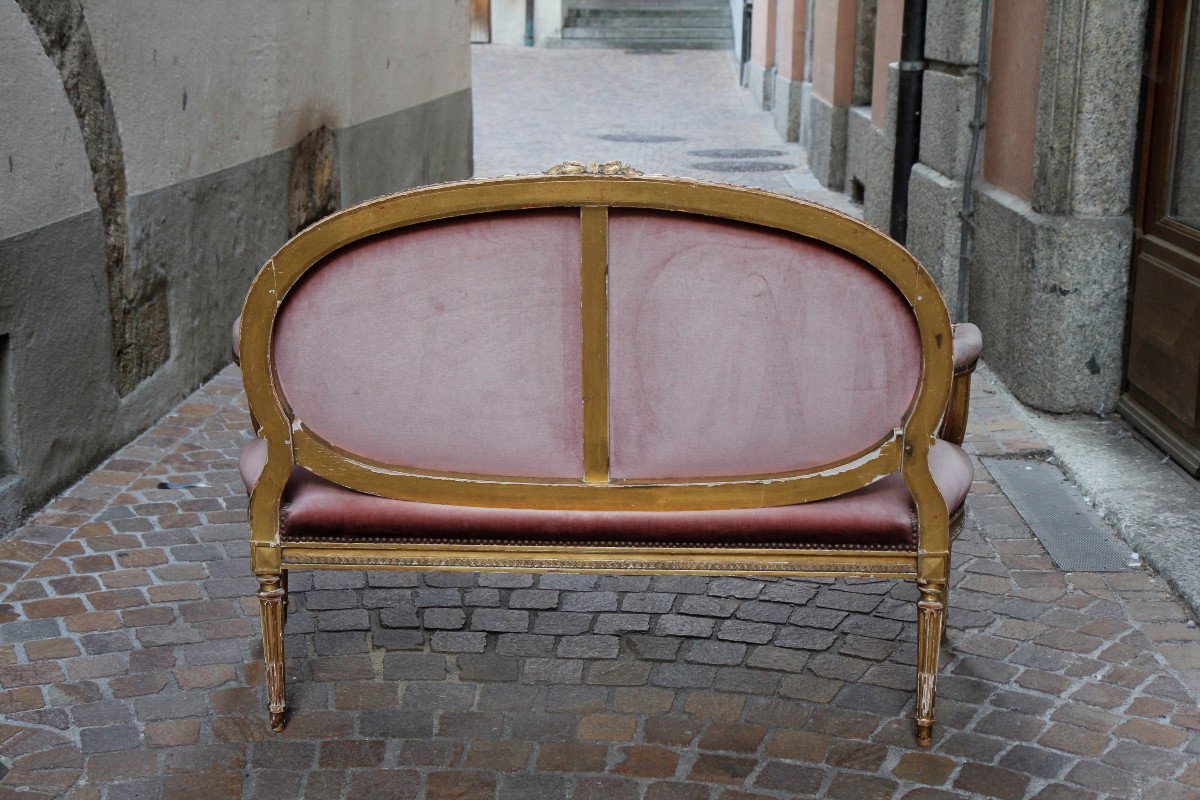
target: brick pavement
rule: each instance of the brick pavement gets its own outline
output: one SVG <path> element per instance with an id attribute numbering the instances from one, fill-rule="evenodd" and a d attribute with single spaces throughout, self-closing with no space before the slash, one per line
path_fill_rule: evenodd
<path id="1" fill-rule="evenodd" d="M 965 530 L 957 546 L 934 746 L 920 750 L 911 739 L 915 594 L 911 585 L 884 581 L 770 580 L 515 574 L 326 572 L 294 575 L 287 632 L 292 720 L 282 736 L 268 731 L 241 484 L 234 459 L 250 433 L 236 369 L 231 366 L 0 544 L 0 756 L 13 770 L 0 781 L 0 800 L 11 797 L 128 798 L 600 798 L 607 800 L 743 800 L 815 796 L 834 798 L 1200 798 L 1200 631 L 1153 573 L 1060 573 L 983 468 L 978 467 Z M 1033 455 L 1046 449 L 1013 413 L 1012 400 L 982 372 L 976 383 L 967 448 L 977 454 Z"/>

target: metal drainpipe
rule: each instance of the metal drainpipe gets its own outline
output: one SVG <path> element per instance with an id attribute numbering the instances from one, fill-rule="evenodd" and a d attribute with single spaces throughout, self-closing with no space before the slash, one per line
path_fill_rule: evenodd
<path id="1" fill-rule="evenodd" d="M 926 65 L 924 59 L 925 30 L 927 10 L 927 0 L 904 0 L 898 92 L 896 136 L 890 222 L 890 234 L 898 242 L 905 244 L 908 224 L 908 190 L 911 171 L 919 156 L 919 143 L 923 73 Z"/>
<path id="2" fill-rule="evenodd" d="M 525 36 L 524 41 L 525 46 L 532 47 L 534 44 L 534 6 L 535 0 L 526 0 Z"/>
<path id="3" fill-rule="evenodd" d="M 974 220 L 973 184 L 984 125 L 985 93 L 988 79 L 990 10 L 991 0 L 982 0 L 977 63 L 975 75 L 975 96 L 972 120 L 970 124 L 972 136 L 964 180 L 961 219 L 959 266 L 955 320 L 967 321 L 970 266 L 973 259 Z"/>

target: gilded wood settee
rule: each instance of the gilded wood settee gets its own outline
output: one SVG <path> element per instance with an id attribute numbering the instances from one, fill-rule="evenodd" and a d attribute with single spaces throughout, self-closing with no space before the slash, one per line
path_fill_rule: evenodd
<path id="1" fill-rule="evenodd" d="M 563 165 L 544 175 L 438 185 L 381 198 L 329 216 L 287 242 L 254 278 L 236 334 L 247 396 L 258 437 L 244 452 L 240 467 L 250 495 L 251 559 L 259 591 L 271 725 L 279 731 L 285 723 L 283 631 L 288 571 L 301 569 L 501 570 L 780 576 L 853 576 L 915 579 L 919 588 L 916 736 L 923 745 L 931 740 L 939 644 L 944 625 L 951 543 L 973 475 L 962 448 L 971 371 L 982 343 L 972 325 L 953 330 L 933 279 L 909 253 L 872 227 L 817 205 L 754 190 L 639 174 L 620 165 Z"/>

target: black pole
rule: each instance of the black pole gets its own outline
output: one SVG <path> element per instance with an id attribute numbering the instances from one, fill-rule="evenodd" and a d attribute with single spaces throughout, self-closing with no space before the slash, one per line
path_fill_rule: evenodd
<path id="1" fill-rule="evenodd" d="M 750 59 L 752 38 L 751 33 L 753 6 L 753 0 L 744 0 L 743 5 L 742 35 L 741 38 L 741 55 L 740 84 L 745 84 L 745 77 L 746 65 Z"/>
<path id="2" fill-rule="evenodd" d="M 908 194 L 911 171 L 919 156 L 923 74 L 925 67 L 924 54 L 927 0 L 905 0 L 904 6 L 898 90 L 897 118 L 890 224 L 890 235 L 901 244 L 906 242 L 908 223 Z"/>
<path id="3" fill-rule="evenodd" d="M 524 41 L 525 46 L 534 46 L 534 4 L 535 0 L 526 0 L 525 36 Z"/>

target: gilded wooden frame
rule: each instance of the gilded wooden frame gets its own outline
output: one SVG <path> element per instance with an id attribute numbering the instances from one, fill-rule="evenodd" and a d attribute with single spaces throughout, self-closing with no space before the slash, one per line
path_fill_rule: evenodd
<path id="1" fill-rule="evenodd" d="M 267 461 L 250 499 L 251 564 L 262 585 L 264 644 L 268 659 L 268 686 L 273 726 L 283 727 L 282 625 L 287 569 L 354 569 L 580 571 L 917 578 L 921 590 L 918 695 L 918 741 L 927 745 L 932 724 L 933 680 L 943 622 L 951 537 L 946 505 L 930 474 L 927 456 L 947 406 L 953 377 L 951 327 L 943 301 L 929 273 L 900 245 L 860 221 L 812 203 L 751 189 L 611 170 L 604 174 L 558 169 L 554 174 L 443 184 L 380 198 L 329 216 L 288 241 L 254 278 L 242 314 L 241 363 L 250 412 L 267 444 Z M 888 279 L 905 298 L 916 319 L 923 360 L 918 390 L 900 426 L 870 449 L 833 464 L 793 473 L 629 482 L 611 480 L 608 471 L 607 211 L 613 207 L 661 210 L 726 219 L 809 237 L 856 256 Z M 365 237 L 419 223 L 476 214 L 565 206 L 580 209 L 584 430 L 582 479 L 575 480 L 439 473 L 370 461 L 326 443 L 296 419 L 275 379 L 270 348 L 276 317 L 291 288 L 326 255 Z M 290 542 L 280 538 L 279 517 L 282 492 L 295 464 L 350 489 L 392 498 L 478 506 L 656 510 L 737 508 L 802 503 L 851 492 L 899 469 L 913 497 L 917 523 L 917 551 L 829 549 L 543 546 L 456 544 L 370 544 L 347 542 Z"/>

